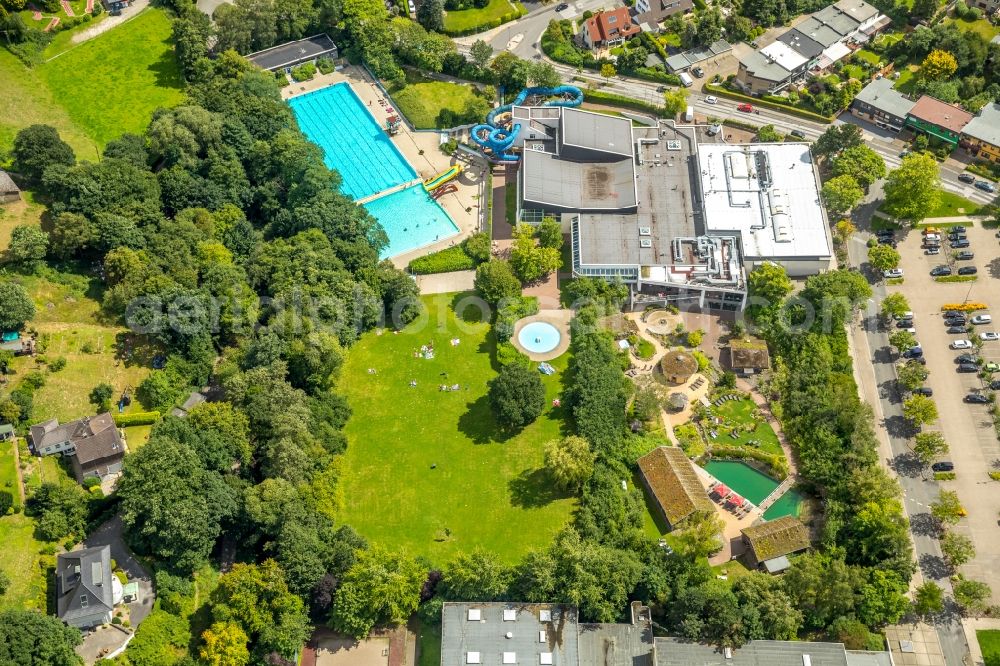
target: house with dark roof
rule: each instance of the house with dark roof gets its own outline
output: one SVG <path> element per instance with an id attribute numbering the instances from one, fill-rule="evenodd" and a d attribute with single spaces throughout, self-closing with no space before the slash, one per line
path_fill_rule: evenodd
<path id="1" fill-rule="evenodd" d="M 907 115 L 905 126 L 913 130 L 938 139 L 955 147 L 958 143 L 962 132 L 967 124 L 972 120 L 973 116 L 962 108 L 947 103 L 924 94 L 917 101 Z"/>
<path id="2" fill-rule="evenodd" d="M 17 185 L 6 171 L 0 169 L 0 203 L 7 203 L 20 200 L 20 191 Z"/>
<path id="3" fill-rule="evenodd" d="M 894 83 L 891 79 L 880 78 L 872 81 L 856 96 L 851 105 L 851 112 L 856 116 L 873 123 L 880 127 L 898 132 L 905 126 L 907 116 L 917 102 L 893 88 Z"/>
<path id="4" fill-rule="evenodd" d="M 721 39 L 708 46 L 701 46 L 670 56 L 666 60 L 666 64 L 669 70 L 674 73 L 685 71 L 695 66 L 705 67 L 718 62 L 732 53 L 732 46 L 725 40 Z"/>
<path id="5" fill-rule="evenodd" d="M 727 347 L 728 353 L 728 363 L 729 369 L 738 374 L 745 376 L 756 374 L 770 368 L 770 362 L 767 344 L 758 338 L 748 337 L 741 339 L 732 339 Z"/>
<path id="6" fill-rule="evenodd" d="M 29 434 L 33 451 L 40 456 L 60 454 L 70 457 L 76 478 L 81 484 L 86 477 L 102 478 L 120 472 L 126 450 L 125 445 L 111 414 L 107 412 L 93 417 L 87 417 L 63 424 L 53 419 L 31 426 Z"/>
<path id="7" fill-rule="evenodd" d="M 787 556 L 808 549 L 810 545 L 808 529 L 796 517 L 785 516 L 778 519 L 753 525 L 741 531 L 743 541 L 747 548 L 746 557 L 750 568 L 761 568 L 771 573 L 779 573 L 788 568 L 789 562 Z"/>
<path id="8" fill-rule="evenodd" d="M 112 574 L 110 545 L 106 545 L 58 554 L 55 574 L 56 578 L 56 616 L 68 625 L 82 629 L 94 627 L 111 622 L 114 605 L 114 584 L 119 581 Z"/>
<path id="9" fill-rule="evenodd" d="M 274 72 L 281 70 L 288 72 L 294 67 L 310 62 L 314 63 L 318 58 L 325 57 L 334 60 L 338 58 L 338 47 L 327 34 L 321 34 L 299 40 L 290 42 L 246 55 L 246 59 L 255 65 L 263 69 Z"/>
<path id="10" fill-rule="evenodd" d="M 683 524 L 685 520 L 697 511 L 715 511 L 715 506 L 708 497 L 707 492 L 699 479 L 692 463 L 681 449 L 676 447 L 660 446 L 638 460 L 642 480 L 657 508 L 671 530 Z"/>
<path id="11" fill-rule="evenodd" d="M 984 106 L 981 110 L 964 128 L 961 136 L 963 145 L 976 157 L 996 163 L 1000 163 L 1000 103 L 994 102 Z"/>
<path id="12" fill-rule="evenodd" d="M 637 35 L 642 31 L 639 25 L 633 22 L 630 10 L 626 7 L 619 7 L 615 9 L 598 12 L 585 21 L 582 32 L 582 38 L 585 46 L 590 49 L 606 48 L 616 46 Z"/>
<path id="13" fill-rule="evenodd" d="M 648 30 L 655 30 L 659 23 L 676 14 L 690 12 L 693 7 L 693 0 L 637 0 L 635 4 L 635 21 L 644 27 L 648 26 Z"/>

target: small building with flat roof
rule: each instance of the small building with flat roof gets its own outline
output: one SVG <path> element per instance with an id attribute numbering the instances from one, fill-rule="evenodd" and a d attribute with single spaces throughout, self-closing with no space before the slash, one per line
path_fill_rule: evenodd
<path id="1" fill-rule="evenodd" d="M 666 58 L 666 65 L 671 72 L 676 73 L 685 71 L 695 66 L 705 66 L 732 53 L 732 47 L 726 40 L 720 39 L 708 46 L 700 46 Z"/>
<path id="2" fill-rule="evenodd" d="M 13 425 L 9 423 L 0 424 L 0 441 L 8 441 L 13 439 L 15 435 L 15 430 Z"/>
<path id="3" fill-rule="evenodd" d="M 851 106 L 852 113 L 857 116 L 875 124 L 880 127 L 899 132 L 905 125 L 907 116 L 917 102 L 893 88 L 894 82 L 887 78 L 878 78 L 869 83 L 854 99 Z"/>
<path id="4" fill-rule="evenodd" d="M 660 446 L 638 460 L 638 464 L 643 482 L 661 515 L 671 530 L 681 526 L 685 520 L 697 511 L 715 512 L 715 508 L 699 478 L 692 463 L 680 448 L 669 446 Z"/>
<path id="5" fill-rule="evenodd" d="M 338 59 L 338 47 L 327 34 L 319 34 L 314 36 L 276 46 L 247 55 L 245 59 L 263 69 L 274 72 L 281 70 L 289 72 L 292 68 L 308 62 L 314 62 L 321 57 L 333 59 Z"/>
<path id="6" fill-rule="evenodd" d="M 995 102 L 985 105 L 975 117 L 967 123 L 962 131 L 962 137 L 963 143 L 974 156 L 995 163 L 1000 163 L 1000 103 Z"/>
<path id="7" fill-rule="evenodd" d="M 957 106 L 952 105 L 927 95 L 922 95 L 907 114 L 906 126 L 916 131 L 938 139 L 953 146 L 958 144 L 962 131 L 973 118 L 972 114 Z"/>
<path id="8" fill-rule="evenodd" d="M 524 664 L 562 666 L 579 664 L 579 641 L 578 612 L 575 606 L 546 603 L 485 602 L 446 602 L 442 608 L 441 665 L 446 666 Z"/>

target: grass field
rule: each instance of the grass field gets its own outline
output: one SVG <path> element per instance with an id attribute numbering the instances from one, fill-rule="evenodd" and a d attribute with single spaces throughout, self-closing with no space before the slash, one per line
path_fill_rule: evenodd
<path id="1" fill-rule="evenodd" d="M 985 666 L 1000 666 L 1000 630 L 977 630 L 976 634 L 982 653 Z"/>
<path id="2" fill-rule="evenodd" d="M 542 465 L 542 444 L 564 434 L 564 409 L 549 406 L 563 390 L 568 354 L 551 362 L 560 372 L 544 379 L 547 395 L 546 409 L 536 422 L 511 437 L 498 430 L 486 397 L 486 382 L 497 374 L 490 361 L 494 346 L 487 324 L 459 320 L 451 308 L 453 294 L 424 298 L 430 313 L 397 334 L 366 334 L 349 353 L 340 383 L 354 412 L 345 430 L 350 443 L 342 462 L 342 519 L 369 539 L 427 557 L 438 567 L 457 553 L 480 545 L 512 563 L 532 548 L 544 547 L 566 523 L 576 503 L 572 497 L 555 490 Z M 433 340 L 435 359 L 414 358 L 414 350 Z M 461 385 L 457 392 L 439 392 L 440 384 Z M 452 347 L 448 340 L 458 337 L 460 344 Z"/>
<path id="3" fill-rule="evenodd" d="M 478 8 L 446 12 L 444 19 L 444 27 L 446 32 L 459 32 L 476 28 L 480 26 L 484 26 L 491 21 L 497 20 L 506 15 L 515 11 L 514 6 L 507 0 L 491 0 L 485 8 L 479 9 Z"/>
<path id="4" fill-rule="evenodd" d="M 843 71 L 844 75 L 849 79 L 853 78 L 861 81 L 865 80 L 866 73 L 864 69 L 858 65 L 850 64 L 844 66 Z"/>
<path id="5" fill-rule="evenodd" d="M 391 96 L 397 107 L 417 129 L 432 129 L 438 126 L 436 120 L 442 109 L 448 109 L 455 113 L 462 113 L 469 102 L 476 97 L 473 87 L 449 82 L 425 80 L 421 77 L 411 74 L 407 83 L 403 87 L 390 90 Z"/>
<path id="6" fill-rule="evenodd" d="M 881 57 L 877 54 L 871 51 L 864 49 L 859 49 L 854 54 L 857 59 L 864 61 L 876 66 L 880 63 Z"/>
<path id="7" fill-rule="evenodd" d="M 4 556 L 0 560 L 0 569 L 9 575 L 11 581 L 10 588 L 0 599 L 0 609 L 38 609 L 44 612 L 46 608 L 46 579 L 48 567 L 54 566 L 54 555 L 42 555 L 42 550 L 47 544 L 34 538 L 34 520 L 21 513 L 0 517 L 0 541 L 3 545 Z"/>
<path id="8" fill-rule="evenodd" d="M 899 71 L 901 72 L 893 87 L 897 90 L 906 94 L 914 93 L 917 81 L 915 77 L 916 73 L 919 69 L 916 65 L 912 65 Z"/>
<path id="9" fill-rule="evenodd" d="M 969 21 L 962 19 L 953 19 L 952 22 L 961 30 L 969 32 L 975 32 L 981 35 L 988 43 L 994 37 L 1000 33 L 1000 27 L 995 26 L 986 19 L 982 18 L 975 21 Z"/>
<path id="10" fill-rule="evenodd" d="M 81 159 L 94 160 L 105 143 L 124 132 L 141 132 L 147 125 L 154 109 L 163 106 L 174 106 L 182 100 L 182 80 L 172 51 L 170 19 L 163 10 L 147 9 L 134 19 L 72 49 L 56 59 L 31 69 L 27 68 L 6 50 L 0 50 L 0 119 L 0 155 L 10 149 L 14 136 L 19 129 L 35 123 L 45 123 L 56 127 Z M 69 33 L 61 33 L 56 39 L 68 43 Z"/>
<path id="11" fill-rule="evenodd" d="M 8 492 L 12 495 L 15 508 L 19 508 L 21 504 L 17 476 L 17 466 L 15 452 L 15 442 L 11 441 L 0 441 L 0 490 Z"/>
<path id="12" fill-rule="evenodd" d="M 723 419 L 722 427 L 718 428 L 718 436 L 710 441 L 711 444 L 727 446 L 745 446 L 758 449 L 766 453 L 776 455 L 784 455 L 777 436 L 769 424 L 764 420 L 757 422 L 756 430 L 749 432 L 742 429 L 735 438 L 723 427 L 735 425 L 746 426 L 755 423 L 752 414 L 756 407 L 755 403 L 749 399 L 727 401 L 719 406 L 714 406 L 713 411 Z M 755 445 L 749 445 L 750 440 L 759 442 Z"/>
<path id="13" fill-rule="evenodd" d="M 942 191 L 940 203 L 928 217 L 946 217 L 977 214 L 981 207 L 980 205 L 961 196 L 947 191 Z"/>

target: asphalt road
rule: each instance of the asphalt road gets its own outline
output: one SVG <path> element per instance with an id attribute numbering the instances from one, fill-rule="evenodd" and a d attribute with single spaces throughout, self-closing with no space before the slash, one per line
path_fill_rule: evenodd
<path id="1" fill-rule="evenodd" d="M 903 492 L 904 509 L 909 520 L 915 556 L 919 567 L 918 576 L 936 581 L 949 595 L 952 589 L 948 578 L 951 572 L 942 557 L 935 521 L 929 513 L 929 505 L 938 497 L 939 487 L 932 475 L 923 471 L 912 453 L 909 437 L 911 433 L 902 414 L 902 398 L 896 388 L 895 353 L 889 348 L 888 336 L 891 331 L 878 322 L 881 303 L 887 294 L 884 282 L 871 280 L 874 297 L 856 325 L 862 335 L 856 335 L 855 362 L 858 366 L 863 390 L 875 412 L 880 439 L 889 445 L 889 455 L 882 462 L 895 472 Z M 947 664 L 956 666 L 963 663 L 968 647 L 959 617 L 949 614 L 934 623 Z M 851 265 L 861 267 L 866 263 L 867 249 L 864 237 L 854 237 L 849 246 Z"/>

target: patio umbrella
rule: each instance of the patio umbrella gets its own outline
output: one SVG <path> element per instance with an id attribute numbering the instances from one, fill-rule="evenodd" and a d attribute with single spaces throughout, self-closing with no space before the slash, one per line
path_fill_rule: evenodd
<path id="1" fill-rule="evenodd" d="M 720 483 L 711 491 L 715 494 L 720 498 L 723 498 L 730 494 L 731 490 L 725 485 Z"/>

